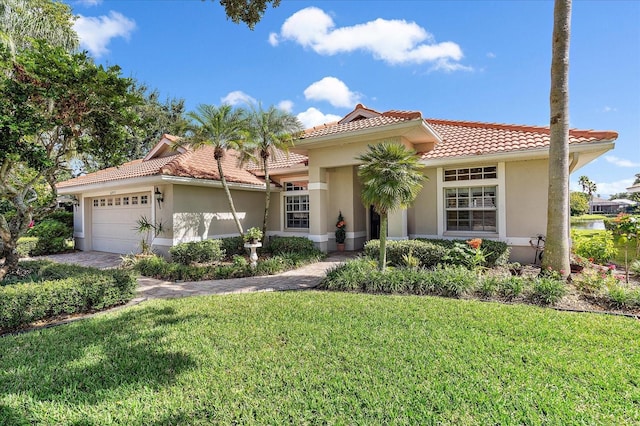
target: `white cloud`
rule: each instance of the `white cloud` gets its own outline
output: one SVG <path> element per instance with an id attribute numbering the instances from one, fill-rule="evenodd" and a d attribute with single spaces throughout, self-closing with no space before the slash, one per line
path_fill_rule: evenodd
<path id="1" fill-rule="evenodd" d="M 275 47 L 276 46 L 279 44 L 279 39 L 277 34 L 275 33 L 270 33 L 269 36 L 268 41 L 270 45 Z"/>
<path id="2" fill-rule="evenodd" d="M 289 100 L 284 100 L 280 102 L 279 102 L 277 106 L 280 110 L 290 113 L 292 112 L 293 108 L 293 102 Z"/>
<path id="3" fill-rule="evenodd" d="M 453 62 L 447 59 L 439 59 L 430 69 L 430 71 L 443 71 L 447 72 L 462 71 L 472 71 L 475 70 L 471 67 L 463 65 L 459 63 Z"/>
<path id="4" fill-rule="evenodd" d="M 342 28 L 336 28 L 332 18 L 322 10 L 316 7 L 308 7 L 293 14 L 283 24 L 279 35 L 272 34 L 269 40 L 274 47 L 281 40 L 291 40 L 322 55 L 332 55 L 357 51 L 364 51 L 370 53 L 376 59 L 392 64 L 422 63 L 439 61 L 456 62 L 462 59 L 463 54 L 459 45 L 451 41 L 436 43 L 433 35 L 414 22 L 408 22 L 404 20 L 387 20 L 379 18 L 373 21 Z M 457 68 L 450 66 L 449 70 L 470 68 Z"/>
<path id="5" fill-rule="evenodd" d="M 76 3 L 78 3 L 82 5 L 91 7 L 92 6 L 96 6 L 102 3 L 102 0 L 76 0 Z"/>
<path id="6" fill-rule="evenodd" d="M 309 128 L 331 122 L 339 121 L 342 117 L 337 115 L 331 114 L 325 114 L 312 106 L 305 111 L 298 114 L 297 117 L 301 122 L 305 128 Z"/>
<path id="7" fill-rule="evenodd" d="M 246 104 L 248 105 L 257 104 L 256 99 L 245 93 L 241 91 L 233 91 L 228 94 L 224 97 L 220 99 L 223 104 L 228 104 L 234 106 L 240 104 Z"/>
<path id="8" fill-rule="evenodd" d="M 486 54 L 487 58 L 494 59 L 492 58 L 496 58 L 496 54 L 492 52 L 489 52 Z"/>
<path id="9" fill-rule="evenodd" d="M 613 164 L 619 167 L 636 168 L 640 167 L 640 163 L 635 163 L 629 160 L 621 158 L 614 156 L 609 155 L 604 157 L 604 159 L 608 162 Z"/>
<path id="10" fill-rule="evenodd" d="M 329 76 L 313 83 L 304 90 L 304 95 L 307 100 L 322 101 L 326 101 L 335 107 L 352 107 L 356 105 L 360 99 L 360 95 L 350 90 L 344 82 L 334 77 Z"/>
<path id="11" fill-rule="evenodd" d="M 617 108 L 608 106 L 605 106 L 602 111 L 606 113 L 609 112 L 616 112 L 617 110 Z"/>
<path id="12" fill-rule="evenodd" d="M 87 17 L 80 15 L 74 24 L 74 29 L 78 34 L 81 46 L 86 49 L 96 57 L 99 57 L 109 52 L 107 46 L 113 38 L 120 37 L 124 38 L 128 40 L 132 32 L 136 27 L 135 21 L 130 19 L 118 12 L 110 11 L 108 16 L 91 17 Z"/>

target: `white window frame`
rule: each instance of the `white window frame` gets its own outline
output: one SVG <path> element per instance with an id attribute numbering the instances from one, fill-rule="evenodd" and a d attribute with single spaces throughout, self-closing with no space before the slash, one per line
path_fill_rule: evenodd
<path id="1" fill-rule="evenodd" d="M 505 163 L 500 161 L 497 165 L 497 177 L 488 179 L 465 180 L 457 181 L 444 181 L 444 172 L 445 168 L 441 167 L 437 168 L 436 172 L 437 188 L 437 219 L 438 227 L 437 231 L 439 237 L 458 237 L 473 236 L 502 239 L 506 238 L 506 195 L 505 172 Z M 496 186 L 496 232 L 486 231 L 447 231 L 446 224 L 446 208 L 445 189 L 453 188 L 492 187 Z M 446 167 L 447 170 L 454 169 L 485 167 L 493 166 L 493 164 L 471 164 L 469 165 L 458 165 L 454 167 Z"/>
<path id="2" fill-rule="evenodd" d="M 308 216 L 308 223 L 310 220 L 310 200 L 308 186 L 308 178 L 293 177 L 289 178 L 285 178 L 281 180 L 282 189 L 281 194 L 281 231 L 302 232 L 308 232 L 309 227 L 304 228 L 300 227 L 288 227 L 287 213 L 287 197 L 292 196 L 307 196 L 309 208 L 306 212 Z M 298 190 L 286 191 L 286 184 L 294 182 L 307 182 L 307 190 Z M 306 211 L 299 211 L 303 213 Z"/>

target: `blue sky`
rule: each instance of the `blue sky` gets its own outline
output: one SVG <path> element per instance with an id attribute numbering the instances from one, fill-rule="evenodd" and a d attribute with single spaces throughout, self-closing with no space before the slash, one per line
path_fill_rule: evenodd
<path id="1" fill-rule="evenodd" d="M 100 63 L 122 66 L 123 73 L 160 90 L 161 96 L 184 98 L 189 111 L 201 103 L 218 104 L 253 100 L 287 109 L 309 126 L 343 117 L 359 102 L 375 110 L 418 110 L 428 118 L 540 125 L 548 125 L 550 68 L 553 1 L 441 1 L 283 1 L 278 8 L 269 9 L 253 31 L 229 21 L 217 1 L 87 0 L 66 0 L 80 17 L 76 25 L 83 47 Z M 585 174 L 598 185 L 598 193 L 604 196 L 623 191 L 640 171 L 640 1 L 574 1 L 573 8 L 570 65 L 570 126 L 582 129 L 615 130 L 620 134 L 614 150 L 571 175 L 572 189 L 578 189 L 577 178 Z"/>

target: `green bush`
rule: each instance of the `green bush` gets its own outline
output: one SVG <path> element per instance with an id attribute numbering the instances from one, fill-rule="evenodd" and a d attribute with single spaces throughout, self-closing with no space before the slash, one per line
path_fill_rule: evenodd
<path id="1" fill-rule="evenodd" d="M 477 292 L 483 297 L 487 297 L 487 298 L 495 296 L 499 290 L 502 279 L 498 277 L 494 276 L 484 276 L 480 281 L 478 285 Z"/>
<path id="2" fill-rule="evenodd" d="M 401 266 L 405 265 L 404 259 L 411 253 L 412 257 L 419 259 L 421 267 L 432 268 L 438 264 L 445 263 L 455 265 L 468 265 L 472 263 L 473 251 L 463 240 L 425 239 L 415 239 L 417 240 L 387 241 L 387 260 L 391 266 Z M 480 247 L 485 255 L 485 266 L 490 267 L 498 265 L 504 265 L 508 262 L 509 254 L 509 249 L 506 243 L 488 240 L 483 240 Z M 364 253 L 372 259 L 378 259 L 379 251 L 379 240 L 371 240 L 365 244 Z"/>
<path id="3" fill-rule="evenodd" d="M 613 237 L 611 231 L 605 231 L 594 233 L 586 234 L 574 231 L 572 231 L 571 235 L 573 243 L 573 251 L 580 256 L 589 259 L 593 259 L 594 262 L 602 264 L 607 262 L 615 256 L 617 252 L 614 243 Z"/>
<path id="4" fill-rule="evenodd" d="M 178 244 L 170 248 L 169 251 L 173 261 L 185 265 L 189 265 L 193 263 L 212 263 L 221 261 L 225 256 L 225 252 L 222 246 L 222 240 L 203 240 L 205 241 L 190 242 Z"/>
<path id="5" fill-rule="evenodd" d="M 472 290 L 477 282 L 478 278 L 477 274 L 463 266 L 455 265 L 438 265 L 432 272 L 431 278 L 433 282 L 435 291 L 440 295 L 452 297 L 458 297 Z"/>
<path id="6" fill-rule="evenodd" d="M 67 265 L 60 265 L 45 261 L 21 263 L 21 268 L 26 271 L 26 277 L 9 277 L 10 284 L 0 287 L 0 329 L 4 332 L 20 328 L 36 321 L 47 319 L 66 314 L 82 313 L 102 309 L 129 301 L 134 295 L 137 284 L 136 279 L 130 274 L 121 270 L 105 270 Z"/>
<path id="7" fill-rule="evenodd" d="M 583 215 L 588 213 L 589 209 L 589 198 L 588 194 L 580 192 L 574 191 L 570 191 L 570 216 L 578 216 Z"/>
<path id="8" fill-rule="evenodd" d="M 35 248 L 38 242 L 38 237 L 20 237 L 17 243 L 17 251 L 20 257 L 28 257 Z"/>
<path id="9" fill-rule="evenodd" d="M 610 303 L 616 307 L 628 309 L 640 307 L 640 289 L 634 289 L 627 287 L 621 283 L 617 283 L 610 286 L 607 293 Z"/>
<path id="10" fill-rule="evenodd" d="M 275 236 L 270 239 L 268 247 L 272 254 L 277 255 L 288 253 L 312 253 L 314 254 L 319 252 L 312 241 L 304 237 L 285 237 Z"/>
<path id="11" fill-rule="evenodd" d="M 221 239 L 221 247 L 228 259 L 235 255 L 239 255 L 243 256 L 247 254 L 247 251 L 244 247 L 244 242 L 241 236 L 235 237 L 229 237 Z"/>
<path id="12" fill-rule="evenodd" d="M 565 282 L 551 277 L 540 276 L 534 280 L 531 290 L 531 298 L 533 302 L 545 305 L 552 305 L 558 302 L 567 292 L 567 290 Z"/>
<path id="13" fill-rule="evenodd" d="M 328 270 L 326 276 L 320 283 L 319 288 L 330 290 L 347 291 L 362 290 L 364 283 L 376 270 L 375 263 L 365 258 L 359 258 L 336 266 Z"/>
<path id="14" fill-rule="evenodd" d="M 527 282 L 524 278 L 517 276 L 513 276 L 502 279 L 499 283 L 498 294 L 508 300 L 514 299 L 522 294 L 525 288 Z"/>
<path id="15" fill-rule="evenodd" d="M 74 223 L 73 222 L 73 213 L 67 211 L 63 209 L 57 209 L 47 215 L 44 219 L 57 221 L 63 223 L 69 228 L 73 228 Z"/>
<path id="16" fill-rule="evenodd" d="M 404 258 L 408 257 L 410 252 L 412 257 L 419 259 L 421 267 L 431 268 L 441 262 L 442 258 L 446 255 L 447 251 L 443 246 L 428 241 L 416 240 L 405 240 L 403 241 L 387 241 L 387 260 L 391 266 L 401 266 L 405 265 Z M 372 259 L 377 260 L 379 257 L 380 244 L 379 240 L 370 240 L 365 244 L 364 251 L 365 255 Z"/>
<path id="17" fill-rule="evenodd" d="M 39 255 L 53 254 L 67 251 L 67 246 L 66 241 L 73 238 L 73 227 L 63 222 L 52 218 L 49 218 L 37 223 L 27 232 L 27 236 L 39 238 L 37 242 L 30 252 L 30 255 L 38 256 Z"/>

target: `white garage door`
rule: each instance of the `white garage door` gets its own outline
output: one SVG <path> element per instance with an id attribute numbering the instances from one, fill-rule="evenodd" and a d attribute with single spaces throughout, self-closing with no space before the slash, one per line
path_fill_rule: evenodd
<path id="1" fill-rule="evenodd" d="M 96 197 L 92 201 L 92 242 L 93 250 L 115 253 L 136 253 L 140 251 L 140 241 L 143 236 L 134 230 L 137 220 L 143 216 L 151 221 L 151 192 L 144 192 L 111 196 Z"/>

